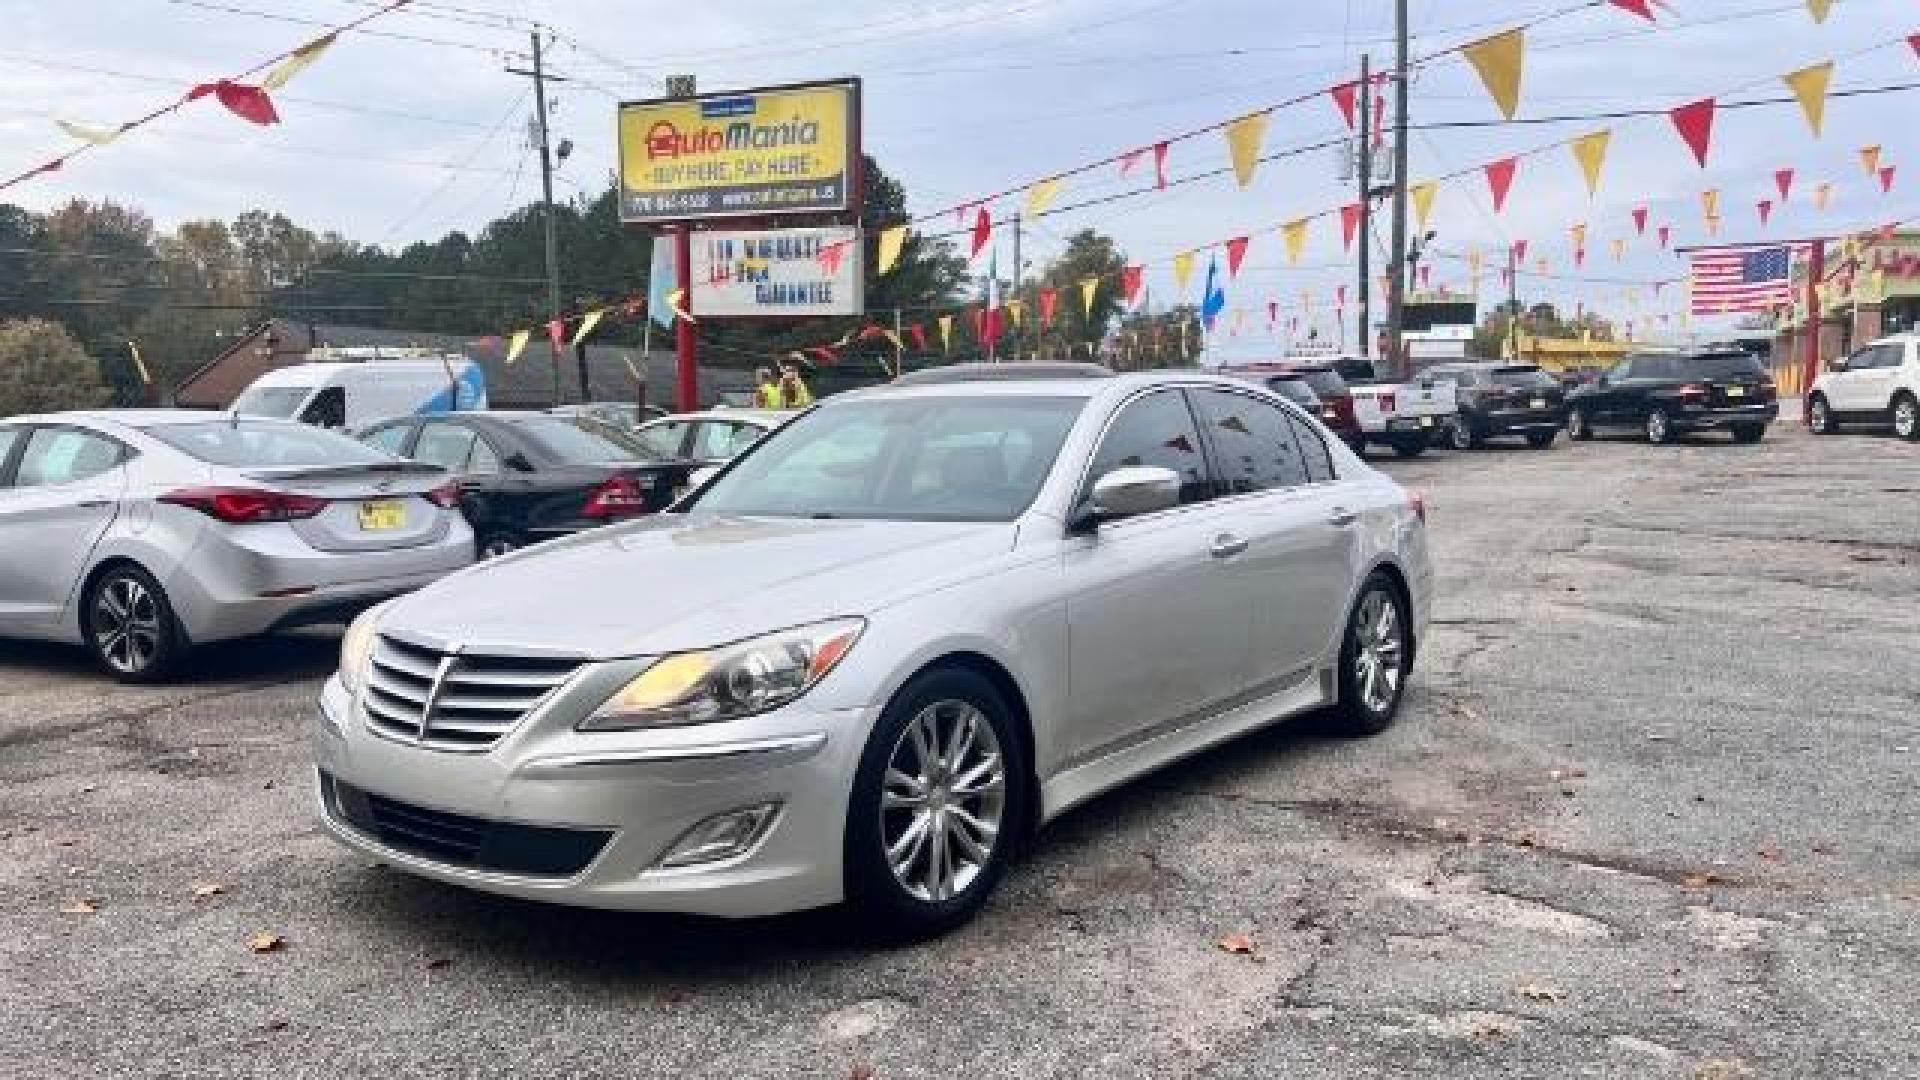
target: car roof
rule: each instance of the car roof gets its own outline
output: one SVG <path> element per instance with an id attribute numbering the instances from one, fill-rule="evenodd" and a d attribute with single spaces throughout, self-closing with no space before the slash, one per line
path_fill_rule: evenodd
<path id="1" fill-rule="evenodd" d="M 236 414 L 226 411 L 147 408 L 104 408 L 62 411 L 55 413 L 29 414 L 0 418 L 0 422 L 18 424 L 93 423 L 141 429 L 153 427 L 232 420 Z M 248 423 L 295 423 L 281 418 L 251 416 L 241 414 L 239 420 Z"/>
<path id="2" fill-rule="evenodd" d="M 798 411 L 722 408 L 681 413 L 673 413 L 652 419 L 639 426 L 646 427 L 669 422 L 683 422 L 707 420 L 742 421 L 768 427 L 778 427 L 797 415 Z"/>
<path id="3" fill-rule="evenodd" d="M 836 397 L 855 400 L 910 398 L 1006 397 L 1011 398 L 1057 397 L 1091 399 L 1102 397 L 1125 398 L 1143 389 L 1160 386 L 1207 385 L 1242 391 L 1250 387 L 1246 381 L 1209 370 L 1193 369 L 1169 369 L 1085 377 L 1038 378 L 1029 380 L 963 381 L 914 385 L 894 383 L 849 392 Z"/>

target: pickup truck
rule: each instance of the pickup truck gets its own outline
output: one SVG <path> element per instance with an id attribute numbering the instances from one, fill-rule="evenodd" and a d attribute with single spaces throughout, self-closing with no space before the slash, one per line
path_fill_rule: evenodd
<path id="1" fill-rule="evenodd" d="M 1368 379 L 1348 380 L 1355 418 L 1359 427 L 1363 444 L 1383 444 L 1391 447 L 1397 455 L 1408 458 L 1418 456 L 1453 423 L 1458 412 L 1454 386 L 1423 375 L 1405 383 Z"/>

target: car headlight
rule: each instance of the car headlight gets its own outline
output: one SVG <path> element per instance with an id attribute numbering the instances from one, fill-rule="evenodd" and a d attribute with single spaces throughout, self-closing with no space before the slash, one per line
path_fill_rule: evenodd
<path id="1" fill-rule="evenodd" d="M 613 695 L 579 726 L 584 731 L 613 731 L 690 725 L 735 719 L 777 709 L 801 697 L 829 673 L 845 656 L 865 628 L 862 619 L 843 619 L 783 631 L 710 650 L 672 654 L 660 658 Z"/>
<path id="2" fill-rule="evenodd" d="M 357 692 L 363 679 L 376 638 L 376 625 L 387 604 L 382 603 L 363 612 L 350 623 L 342 640 L 339 664 L 339 676 L 349 692 Z"/>

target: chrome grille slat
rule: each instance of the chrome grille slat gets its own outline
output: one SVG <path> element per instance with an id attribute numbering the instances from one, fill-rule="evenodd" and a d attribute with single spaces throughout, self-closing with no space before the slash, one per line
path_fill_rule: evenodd
<path id="1" fill-rule="evenodd" d="M 584 662 L 546 657 L 483 656 L 440 652 L 383 636 L 377 639 L 361 700 L 369 727 L 387 737 L 436 749 L 460 752 L 482 752 L 511 730 L 577 673 Z"/>

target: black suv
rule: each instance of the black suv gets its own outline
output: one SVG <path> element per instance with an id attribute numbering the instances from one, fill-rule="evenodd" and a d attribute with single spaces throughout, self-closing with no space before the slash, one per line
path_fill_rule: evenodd
<path id="1" fill-rule="evenodd" d="M 1641 430 L 1650 443 L 1669 443 L 1683 433 L 1727 428 L 1737 443 L 1758 442 L 1778 413 L 1774 382 L 1759 359 L 1745 352 L 1710 352 L 1631 355 L 1593 383 L 1581 386 L 1567 397 L 1567 429 L 1575 440 L 1591 438 L 1596 428 L 1631 427 Z"/>
<path id="2" fill-rule="evenodd" d="M 1536 365 L 1486 362 L 1439 364 L 1424 373 L 1436 381 L 1450 383 L 1455 387 L 1459 415 L 1450 432 L 1455 450 L 1478 449 L 1487 438 L 1513 435 L 1522 436 L 1535 448 L 1550 447 L 1564 421 L 1565 390 L 1557 380 Z"/>

